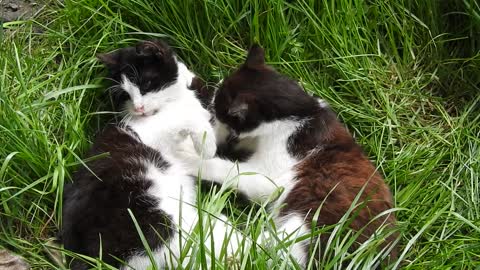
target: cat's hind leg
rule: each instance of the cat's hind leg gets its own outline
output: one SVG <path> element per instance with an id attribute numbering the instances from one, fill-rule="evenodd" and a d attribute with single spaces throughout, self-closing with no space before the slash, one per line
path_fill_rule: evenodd
<path id="1" fill-rule="evenodd" d="M 282 243 L 276 246 L 281 247 L 277 252 L 277 254 L 286 259 L 291 257 L 300 267 L 305 268 L 308 262 L 308 239 L 299 240 L 298 238 L 303 237 L 310 234 L 310 230 L 304 220 L 300 215 L 293 213 L 284 216 L 275 218 L 275 224 L 278 226 L 275 232 L 275 240 Z M 269 241 L 274 239 L 271 235 Z"/>

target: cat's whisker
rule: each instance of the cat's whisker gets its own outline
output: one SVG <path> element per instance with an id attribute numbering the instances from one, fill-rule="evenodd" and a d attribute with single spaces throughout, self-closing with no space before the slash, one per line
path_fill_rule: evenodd
<path id="1" fill-rule="evenodd" d="M 107 88 L 106 89 L 105 91 L 107 92 L 116 93 L 124 90 L 118 85 L 114 85 L 112 86 L 111 86 Z"/>
<path id="2" fill-rule="evenodd" d="M 130 79 L 133 79 L 133 83 L 137 84 L 138 86 L 139 82 L 139 78 L 140 78 L 138 71 L 136 67 L 130 64 L 126 65 L 132 70 L 133 74 L 132 78 Z"/>
<path id="3" fill-rule="evenodd" d="M 121 121 L 119 122 L 123 125 L 125 125 L 132 121 L 133 116 L 132 114 L 125 110 L 120 113 L 124 114 Z"/>
<path id="4" fill-rule="evenodd" d="M 109 77 L 105 78 L 106 80 L 110 81 L 115 84 L 118 85 L 122 84 L 121 83 L 121 82 L 113 78 L 107 78 Z"/>

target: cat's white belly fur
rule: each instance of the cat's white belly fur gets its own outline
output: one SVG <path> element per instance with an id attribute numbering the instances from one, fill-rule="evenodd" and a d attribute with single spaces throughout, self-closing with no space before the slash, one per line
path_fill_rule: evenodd
<path id="1" fill-rule="evenodd" d="M 162 267 L 175 268 L 179 265 L 186 267 L 191 257 L 199 250 L 191 247 L 185 255 L 185 247 L 190 238 L 199 241 L 191 234 L 198 221 L 198 212 L 196 208 L 196 189 L 192 177 L 180 174 L 185 169 L 175 165 L 163 172 L 152 165 L 147 170 L 146 176 L 153 181 L 153 185 L 148 191 L 149 194 L 159 199 L 159 203 L 158 208 L 170 216 L 173 224 L 175 228 L 172 237 L 165 242 L 165 245 L 153 251 L 153 253 L 156 264 Z M 233 255 L 237 250 L 241 239 L 230 225 L 224 215 L 219 215 L 212 220 L 204 222 L 204 232 L 206 232 L 205 240 L 207 252 L 212 252 L 212 248 L 214 249 L 215 257 L 219 258 L 223 249 L 225 235 L 229 235 L 233 231 L 231 238 L 228 242 L 228 255 Z M 134 269 L 146 269 L 151 266 L 150 258 L 143 254 L 132 257 L 128 260 L 127 264 Z M 208 246 L 211 242 L 215 243 L 213 247 Z M 194 246 L 198 247 L 198 243 L 193 242 Z M 207 254 L 207 261 L 211 257 Z M 211 227 L 212 229 L 205 229 L 205 227 Z M 183 261 L 179 261 L 182 256 Z"/>
<path id="2" fill-rule="evenodd" d="M 143 143 L 159 151 L 171 167 L 163 172 L 152 164 L 148 168 L 146 175 L 154 183 L 148 191 L 149 194 L 159 199 L 158 208 L 170 216 L 175 227 L 173 235 L 161 248 L 153 251 L 156 264 L 162 267 L 173 268 L 181 263 L 177 260 L 184 251 L 184 247 L 190 234 L 198 222 L 198 212 L 196 208 L 196 194 L 195 179 L 187 174 L 182 162 L 176 158 L 175 151 L 184 148 L 189 148 L 189 151 L 195 151 L 194 136 L 203 137 L 203 132 L 206 131 L 205 149 L 212 157 L 216 150 L 215 138 L 209 122 L 209 113 L 193 101 L 187 100 L 163 107 L 157 114 L 146 117 L 139 117 L 127 123 L 137 134 Z M 214 243 L 215 257 L 219 258 L 224 242 L 225 234 L 229 235 L 234 228 L 230 226 L 225 216 L 219 214 L 212 229 L 206 236 L 205 243 Z M 149 257 L 143 254 L 129 258 L 127 264 L 135 269 L 147 269 L 151 264 Z M 231 241 L 228 241 L 228 255 L 235 254 L 240 238 L 234 231 Z M 183 264 L 189 263 L 188 257 L 193 255 L 197 250 L 191 249 L 184 259 Z M 207 250 L 213 248 L 206 245 Z M 210 241 L 213 236 L 214 241 Z"/>
<path id="3" fill-rule="evenodd" d="M 182 229 L 189 231 L 193 226 L 196 220 L 197 213 L 195 208 L 196 204 L 196 189 L 194 185 L 194 179 L 191 177 L 181 173 L 184 169 L 177 165 L 172 166 L 163 173 L 152 165 L 147 170 L 146 177 L 151 180 L 152 180 L 153 184 L 147 192 L 151 195 L 159 199 L 159 203 L 158 207 L 169 215 L 175 224 L 181 224 Z"/>
<path id="4" fill-rule="evenodd" d="M 172 223 L 175 228 L 171 239 L 167 240 L 161 248 L 153 251 L 156 264 L 162 266 L 173 266 L 177 265 L 177 260 L 180 256 L 181 248 L 186 241 L 180 241 L 179 236 L 179 231 L 190 232 L 197 221 L 196 202 L 195 186 L 191 177 L 179 173 L 183 170 L 174 165 L 163 172 L 151 164 L 147 170 L 146 177 L 153 181 L 153 185 L 147 192 L 151 195 L 159 199 L 159 203 L 158 208 L 167 214 L 171 219 Z M 151 264 L 149 257 L 145 255 L 138 255 L 129 259 L 128 265 L 136 269 L 147 269 Z"/>

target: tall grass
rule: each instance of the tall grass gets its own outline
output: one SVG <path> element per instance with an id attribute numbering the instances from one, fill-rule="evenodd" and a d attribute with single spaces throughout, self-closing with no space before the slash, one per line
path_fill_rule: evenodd
<path id="1" fill-rule="evenodd" d="M 400 260 L 391 268 L 420 269 L 474 269 L 480 265 L 480 94 L 480 5 L 474 0 L 436 1 L 383 0 L 293 1 L 222 1 L 161 1 L 133 0 L 106 1 L 67 0 L 54 2 L 35 20 L 3 23 L 0 53 L 0 245 L 24 256 L 35 269 L 56 267 L 45 251 L 45 242 L 54 236 L 61 223 L 62 191 L 97 131 L 111 115 L 103 94 L 102 68 L 95 59 L 95 54 L 131 44 L 138 39 L 161 37 L 168 40 L 187 64 L 207 81 L 216 82 L 230 73 L 244 58 L 246 49 L 255 41 L 266 47 L 267 60 L 280 71 L 300 81 L 308 91 L 328 101 L 384 175 L 394 194 L 401 233 Z M 276 256 L 271 250 L 249 249 L 237 267 L 244 269 L 289 268 L 287 262 Z M 244 210 L 237 224 L 244 235 L 254 238 L 263 230 L 274 230 L 263 207 Z M 354 266 L 368 268 L 373 259 L 374 251 L 350 254 L 343 251 L 344 239 L 338 238 L 332 248 L 332 255 L 321 265 L 326 269 L 338 269 L 345 256 L 359 263 Z M 204 201 L 205 208 L 222 205 L 225 199 Z"/>

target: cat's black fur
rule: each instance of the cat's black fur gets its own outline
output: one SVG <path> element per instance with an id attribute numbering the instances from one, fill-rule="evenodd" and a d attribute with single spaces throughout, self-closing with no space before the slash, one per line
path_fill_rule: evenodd
<path id="1" fill-rule="evenodd" d="M 199 77 L 196 77 L 192 80 L 191 84 L 188 88 L 193 91 L 194 91 L 196 96 L 201 103 L 204 108 L 210 111 L 210 107 L 213 97 L 214 93 L 214 89 Z"/>
<path id="2" fill-rule="evenodd" d="M 167 240 L 174 228 L 167 215 L 156 207 L 158 200 L 145 192 L 153 184 L 143 176 L 146 170 L 145 166 L 140 160 L 148 160 L 159 168 L 166 169 L 170 166 L 162 157 L 160 153 L 138 141 L 131 133 L 113 125 L 109 125 L 97 138 L 87 157 L 102 156 L 87 163 L 88 169 L 83 165 L 75 174 L 73 183 L 65 187 L 64 195 L 62 239 L 66 249 L 93 257 L 98 257 L 101 248 L 103 255 L 103 261 L 118 267 L 119 263 L 114 257 L 124 260 L 135 253 L 142 252 L 144 248 L 127 209 L 131 210 L 137 221 L 149 245 L 153 249 L 162 245 L 162 239 Z M 74 260 L 71 265 L 71 269 L 87 269 L 87 264 L 79 260 Z"/>
<path id="3" fill-rule="evenodd" d="M 238 142 L 238 138 L 234 136 L 230 136 L 226 141 L 217 145 L 217 151 L 216 155 L 221 158 L 226 159 L 228 159 L 232 161 L 237 161 L 242 162 L 248 160 L 250 156 L 251 156 L 253 152 L 249 149 L 245 149 L 238 147 L 237 148 Z"/>

